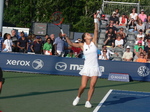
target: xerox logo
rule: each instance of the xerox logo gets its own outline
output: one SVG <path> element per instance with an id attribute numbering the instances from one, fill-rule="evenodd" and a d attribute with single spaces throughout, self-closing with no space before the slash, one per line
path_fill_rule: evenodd
<path id="1" fill-rule="evenodd" d="M 7 65 L 11 65 L 24 66 L 30 66 L 30 61 L 18 60 L 7 60 L 6 66 Z"/>
<path id="2" fill-rule="evenodd" d="M 6 65 L 15 66 L 21 66 L 30 67 L 31 65 L 31 61 L 19 60 L 9 60 L 7 59 Z M 39 59 L 35 59 L 32 63 L 32 67 L 37 70 L 41 69 L 42 67 L 43 69 L 44 63 L 43 61 Z"/>

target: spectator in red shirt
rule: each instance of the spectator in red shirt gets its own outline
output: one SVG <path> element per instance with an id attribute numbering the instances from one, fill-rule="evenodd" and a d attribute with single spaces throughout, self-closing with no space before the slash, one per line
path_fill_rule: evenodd
<path id="1" fill-rule="evenodd" d="M 72 49 L 73 51 L 77 58 L 79 56 L 82 51 L 82 49 L 80 48 L 75 47 L 71 47 L 71 51 Z M 79 43 L 78 39 L 74 41 L 76 42 L 74 43 Z"/>

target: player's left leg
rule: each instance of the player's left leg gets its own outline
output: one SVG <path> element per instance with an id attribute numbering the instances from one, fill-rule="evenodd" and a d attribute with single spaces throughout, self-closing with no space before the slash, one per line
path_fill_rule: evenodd
<path id="1" fill-rule="evenodd" d="M 92 106 L 89 101 L 90 101 L 95 89 L 95 85 L 97 81 L 98 76 L 97 78 L 97 76 L 92 76 L 91 79 L 90 84 L 90 88 L 88 92 L 88 96 L 87 100 L 85 104 L 85 107 L 89 108 L 93 107 Z"/>

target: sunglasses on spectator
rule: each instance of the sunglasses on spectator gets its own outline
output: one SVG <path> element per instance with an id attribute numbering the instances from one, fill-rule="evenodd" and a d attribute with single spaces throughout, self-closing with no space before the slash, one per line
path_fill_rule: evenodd
<path id="1" fill-rule="evenodd" d="M 104 51 L 102 52 L 106 52 L 108 51 Z"/>

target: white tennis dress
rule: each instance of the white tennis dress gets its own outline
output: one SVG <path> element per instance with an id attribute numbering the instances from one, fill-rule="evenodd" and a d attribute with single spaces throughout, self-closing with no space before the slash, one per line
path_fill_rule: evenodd
<path id="1" fill-rule="evenodd" d="M 85 57 L 85 59 L 83 69 L 78 73 L 81 75 L 90 76 L 88 77 L 97 76 L 101 76 L 102 74 L 99 67 L 98 62 L 97 52 L 97 48 L 93 42 L 91 42 L 90 45 L 88 45 L 85 43 L 84 42 L 83 49 L 83 53 Z"/>

